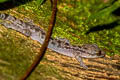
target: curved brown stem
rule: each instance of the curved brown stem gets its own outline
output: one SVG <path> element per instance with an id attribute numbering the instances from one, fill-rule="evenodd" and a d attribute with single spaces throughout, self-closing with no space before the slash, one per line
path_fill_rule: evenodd
<path id="1" fill-rule="evenodd" d="M 48 43 L 50 39 L 52 32 L 55 22 L 56 18 L 57 6 L 57 0 L 54 0 L 53 7 L 52 14 L 50 22 L 46 36 L 45 40 L 40 50 L 40 52 L 36 57 L 32 64 L 28 69 L 24 75 L 23 74 L 23 78 L 22 76 L 20 80 L 26 80 L 34 70 L 40 62 L 42 59 L 44 55 L 48 45 Z"/>

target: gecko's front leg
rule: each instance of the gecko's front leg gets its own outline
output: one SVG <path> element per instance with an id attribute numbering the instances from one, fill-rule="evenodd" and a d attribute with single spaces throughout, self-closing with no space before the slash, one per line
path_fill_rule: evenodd
<path id="1" fill-rule="evenodd" d="M 82 57 L 78 56 L 74 57 L 80 62 L 80 66 L 84 68 L 84 69 L 88 69 L 88 68 L 83 62 Z"/>

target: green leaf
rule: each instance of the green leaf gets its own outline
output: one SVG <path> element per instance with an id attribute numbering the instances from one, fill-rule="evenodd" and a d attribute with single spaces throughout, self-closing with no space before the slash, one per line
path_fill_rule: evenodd
<path id="1" fill-rule="evenodd" d="M 45 0 L 37 0 L 37 3 L 38 5 L 42 5 L 43 4 Z"/>
<path id="2" fill-rule="evenodd" d="M 0 0 L 0 3 L 7 2 L 5 1 L 10 1 L 8 0 Z"/>
<path id="3" fill-rule="evenodd" d="M 91 21 L 89 20 L 95 20 L 93 19 L 99 18 L 105 15 L 106 13 L 108 15 L 114 11 L 118 8 L 120 7 L 120 1 L 116 1 L 113 5 L 106 8 L 96 13 L 91 15 L 88 19 L 87 22 Z"/>

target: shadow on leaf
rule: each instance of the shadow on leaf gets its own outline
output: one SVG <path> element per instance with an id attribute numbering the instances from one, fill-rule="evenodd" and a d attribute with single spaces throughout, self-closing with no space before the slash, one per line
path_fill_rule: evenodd
<path id="1" fill-rule="evenodd" d="M 120 16 L 120 6 L 118 9 L 111 13 L 117 16 Z"/>
<path id="2" fill-rule="evenodd" d="M 92 32 L 98 31 L 106 29 L 111 29 L 119 25 L 120 25 L 119 21 L 115 21 L 109 24 L 99 25 L 92 28 L 85 33 L 88 34 Z"/>

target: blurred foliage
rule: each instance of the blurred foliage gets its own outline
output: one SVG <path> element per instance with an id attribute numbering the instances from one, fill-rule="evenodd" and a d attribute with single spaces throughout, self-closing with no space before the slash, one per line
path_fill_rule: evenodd
<path id="1" fill-rule="evenodd" d="M 7 1 L 11 1 L 9 0 L 0 0 L 0 3 L 6 2 Z"/>
<path id="2" fill-rule="evenodd" d="M 100 18 L 106 16 L 104 15 L 109 15 L 114 11 L 120 7 L 120 1 L 119 0 L 115 2 L 113 3 L 115 4 L 110 5 L 110 6 L 99 11 L 91 15 L 87 20 L 88 23 L 90 20 L 98 19 L 102 19 Z"/>

